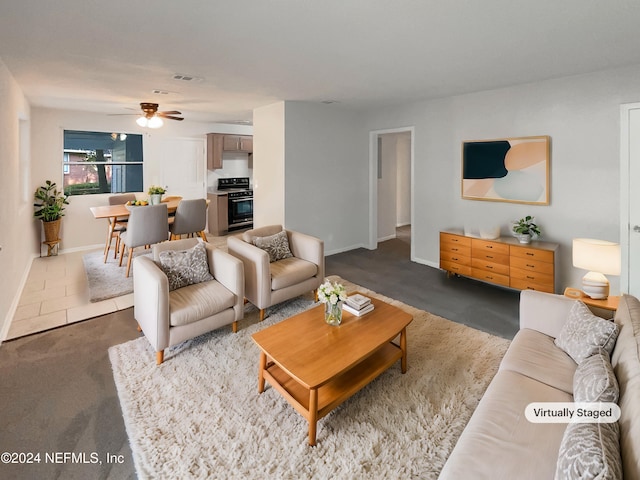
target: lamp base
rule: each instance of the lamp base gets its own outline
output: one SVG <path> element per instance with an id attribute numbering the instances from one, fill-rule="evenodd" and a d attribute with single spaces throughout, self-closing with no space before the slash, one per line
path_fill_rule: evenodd
<path id="1" fill-rule="evenodd" d="M 596 272 L 589 272 L 582 278 L 582 288 L 584 293 L 592 299 L 606 299 L 609 295 L 609 282 L 603 274 Z"/>

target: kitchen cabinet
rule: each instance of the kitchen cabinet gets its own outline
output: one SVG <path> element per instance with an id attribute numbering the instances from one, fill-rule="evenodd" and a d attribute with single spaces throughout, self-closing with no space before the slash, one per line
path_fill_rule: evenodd
<path id="1" fill-rule="evenodd" d="M 236 135 L 209 133 L 207 136 L 207 170 L 221 169 L 223 166 L 223 152 L 235 152 L 246 153 L 251 155 L 253 151 L 253 137 L 245 135 Z"/>
<path id="2" fill-rule="evenodd" d="M 466 276 L 490 283 L 520 290 L 531 289 L 555 294 L 555 275 L 558 258 L 558 244 L 536 241 L 529 244 L 520 244 L 515 238 L 505 237 L 489 240 L 470 237 L 456 231 L 440 231 L 440 268 L 451 274 Z"/>
<path id="3" fill-rule="evenodd" d="M 208 225 L 209 233 L 216 236 L 226 235 L 228 232 L 228 194 L 208 194 L 207 196 L 210 202 L 208 209 Z"/>
<path id="4" fill-rule="evenodd" d="M 223 151 L 236 152 L 253 153 L 253 141 L 252 136 L 240 135 L 224 135 L 223 140 Z"/>

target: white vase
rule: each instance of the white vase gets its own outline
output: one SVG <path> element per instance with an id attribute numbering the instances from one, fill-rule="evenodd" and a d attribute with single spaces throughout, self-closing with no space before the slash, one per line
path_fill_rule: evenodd
<path id="1" fill-rule="evenodd" d="M 525 244 L 529 244 L 531 241 L 531 235 L 529 234 L 518 234 L 517 237 L 520 243 Z"/>
<path id="2" fill-rule="evenodd" d="M 161 203 L 162 194 L 151 194 L 150 197 L 150 202 L 149 200 L 150 205 L 157 205 Z"/>

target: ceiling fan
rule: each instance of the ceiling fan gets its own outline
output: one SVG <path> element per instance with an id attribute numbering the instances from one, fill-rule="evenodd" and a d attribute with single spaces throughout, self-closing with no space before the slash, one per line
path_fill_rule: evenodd
<path id="1" fill-rule="evenodd" d="M 182 115 L 180 111 L 173 110 L 171 111 L 158 111 L 159 104 L 155 103 L 149 103 L 143 102 L 139 104 L 142 111 L 140 114 L 119 114 L 122 115 L 140 115 L 136 122 L 139 126 L 153 128 L 160 128 L 163 124 L 163 118 L 180 121 L 184 120 L 184 118 L 175 115 Z"/>

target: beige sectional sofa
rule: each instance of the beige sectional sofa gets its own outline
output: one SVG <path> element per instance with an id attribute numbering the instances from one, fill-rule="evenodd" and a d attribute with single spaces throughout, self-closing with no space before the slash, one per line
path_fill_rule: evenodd
<path id="1" fill-rule="evenodd" d="M 531 479 L 578 478 L 556 470 L 559 459 L 563 462 L 576 460 L 564 458 L 566 446 L 573 438 L 564 441 L 562 454 L 561 447 L 568 423 L 531 423 L 525 416 L 525 409 L 531 402 L 574 402 L 574 377 L 578 364 L 556 344 L 555 339 L 560 336 L 575 301 L 563 296 L 523 290 L 520 301 L 520 327 L 501 363 L 499 370 L 489 386 L 441 472 L 440 479 Z M 640 479 L 640 302 L 635 297 L 623 295 L 614 320 L 618 327 L 618 336 L 610 356 L 612 366 L 619 389 L 618 405 L 622 413 L 615 431 L 615 447 L 619 449 L 624 479 Z M 596 478 L 615 478 L 620 476 L 615 469 L 609 469 Z M 582 444 L 574 442 L 573 450 L 580 449 Z M 597 462 L 590 453 L 589 461 Z"/>

